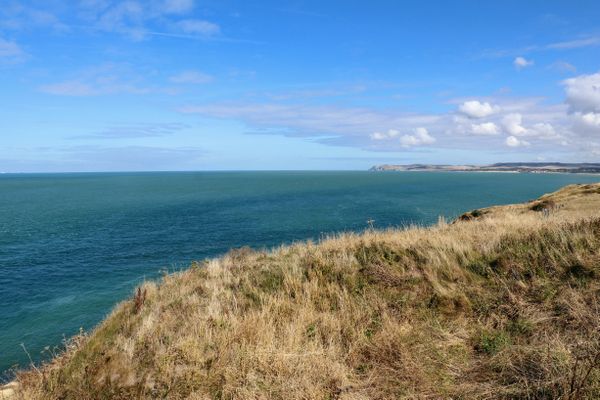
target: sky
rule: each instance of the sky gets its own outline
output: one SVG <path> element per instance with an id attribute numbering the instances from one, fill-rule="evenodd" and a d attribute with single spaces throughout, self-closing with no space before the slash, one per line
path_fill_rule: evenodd
<path id="1" fill-rule="evenodd" d="M 554 1 L 361 1 L 103 0 L 3 0 L 0 9 L 0 172 L 137 171 L 178 170 L 362 170 L 376 164 L 394 163 L 481 164 L 516 161 L 600 162 L 600 1 Z"/>

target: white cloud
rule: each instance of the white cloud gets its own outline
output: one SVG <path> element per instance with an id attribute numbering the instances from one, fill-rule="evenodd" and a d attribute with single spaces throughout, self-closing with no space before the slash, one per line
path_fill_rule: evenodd
<path id="1" fill-rule="evenodd" d="M 419 127 L 414 129 L 412 134 L 407 134 L 400 136 L 400 132 L 397 130 L 391 129 L 386 132 L 375 132 L 370 135 L 371 139 L 377 141 L 383 141 L 398 140 L 401 146 L 405 148 L 417 146 L 433 144 L 436 140 L 433 136 L 431 136 L 426 128 L 422 127 Z"/>
<path id="2" fill-rule="evenodd" d="M 188 34 L 192 34 L 204 36 L 210 36 L 215 35 L 220 33 L 220 27 L 216 24 L 208 21 L 195 19 L 187 19 L 187 20 L 178 21 L 177 25 L 179 29 Z"/>
<path id="3" fill-rule="evenodd" d="M 523 147 L 528 146 L 531 144 L 529 142 L 519 139 L 514 136 L 510 136 L 506 138 L 505 144 L 510 147 Z"/>
<path id="4" fill-rule="evenodd" d="M 544 122 L 540 122 L 532 125 L 528 132 L 531 136 L 538 136 L 538 137 L 551 139 L 552 138 L 559 138 L 560 136 L 556 131 L 556 130 L 552 124 Z"/>
<path id="5" fill-rule="evenodd" d="M 208 117 L 241 121 L 247 128 L 249 133 L 275 134 L 296 137 L 305 137 L 328 145 L 356 147 L 373 151 L 400 151 L 435 142 L 436 148 L 475 150 L 506 145 L 506 137 L 511 136 L 518 138 L 519 142 L 509 141 L 512 145 L 529 146 L 527 151 L 554 151 L 561 145 L 560 151 L 567 151 L 564 146 L 578 149 L 590 142 L 590 135 L 585 134 L 583 129 L 573 129 L 575 115 L 568 115 L 569 106 L 563 103 L 549 104 L 544 97 L 509 97 L 505 95 L 474 100 L 466 98 L 448 100 L 457 105 L 457 111 L 437 114 L 412 114 L 389 108 L 350 107 L 312 104 L 308 102 L 285 98 L 278 102 L 273 102 L 270 96 L 264 93 L 255 95 L 253 102 L 223 103 L 188 106 L 179 110 L 188 113 L 196 113 Z M 586 129 L 591 132 L 594 125 L 588 122 Z M 419 134 L 418 128 L 424 128 L 427 135 Z M 591 115 L 586 120 L 593 120 Z M 485 117 L 479 117 L 491 113 Z"/>
<path id="6" fill-rule="evenodd" d="M 203 84 L 208 83 L 213 81 L 215 79 L 211 75 L 204 73 L 200 71 L 189 70 L 187 71 L 183 71 L 180 73 L 170 77 L 168 81 L 179 84 Z"/>
<path id="7" fill-rule="evenodd" d="M 582 122 L 587 125 L 593 127 L 600 128 L 600 113 L 596 113 L 590 112 L 591 113 L 581 114 L 580 117 Z"/>
<path id="8" fill-rule="evenodd" d="M 582 75 L 562 81 L 565 87 L 566 97 L 566 101 L 572 112 L 581 112 L 585 113 L 590 112 L 596 112 L 600 111 L 600 72 L 589 75 Z"/>
<path id="9" fill-rule="evenodd" d="M 290 136 L 304 136 L 308 137 L 339 136 L 369 139 L 369 132 L 388 132 L 389 126 L 398 126 L 404 129 L 412 129 L 422 126 L 431 126 L 439 122 L 441 116 L 428 114 L 412 114 L 390 111 L 356 107 L 322 106 L 303 104 L 267 103 L 245 103 L 229 104 L 225 103 L 182 107 L 180 111 L 186 113 L 193 113 L 216 118 L 235 119 L 244 121 L 248 125 L 254 128 L 275 130 Z"/>
<path id="10" fill-rule="evenodd" d="M 248 126 L 249 132 L 313 138 L 318 142 L 330 145 L 355 147 L 377 151 L 401 151 L 418 144 L 431 144 L 433 139 L 439 148 L 477 149 L 503 144 L 506 136 L 519 137 L 530 142 L 533 149 L 549 148 L 564 139 L 574 143 L 569 136 L 573 135 L 568 128 L 567 106 L 563 104 L 549 105 L 544 103 L 544 98 L 512 98 L 501 97 L 488 100 L 491 108 L 497 112 L 483 120 L 476 120 L 455 112 L 439 114 L 408 114 L 397 110 L 317 105 L 309 105 L 304 102 L 254 103 L 225 103 L 183 107 L 179 110 L 186 113 L 196 113 L 207 117 L 237 120 Z M 417 128 L 425 128 L 428 136 L 418 134 Z M 501 132 L 508 133 L 505 137 L 498 137 Z M 397 127 L 390 130 L 390 126 Z"/>
<path id="11" fill-rule="evenodd" d="M 600 113 L 592 112 L 585 113 L 577 112 L 572 115 L 574 125 L 574 129 L 578 132 L 585 135 L 589 134 L 596 135 L 600 133 Z"/>
<path id="12" fill-rule="evenodd" d="M 472 124 L 471 127 L 471 131 L 473 134 L 480 135 L 495 135 L 499 133 L 499 130 L 496 124 L 492 122 L 484 122 L 486 123 L 476 124 Z"/>
<path id="13" fill-rule="evenodd" d="M 517 69 L 521 69 L 529 67 L 533 65 L 535 65 L 534 64 L 533 60 L 528 60 L 523 57 L 519 56 L 514 59 L 513 64 Z"/>
<path id="14" fill-rule="evenodd" d="M 511 113 L 503 117 L 502 122 L 505 131 L 511 135 L 518 136 L 526 135 L 527 131 L 522 125 L 522 115 L 518 113 Z"/>
<path id="15" fill-rule="evenodd" d="M 378 132 L 373 133 L 369 136 L 374 140 L 386 140 L 391 139 L 397 137 L 400 133 L 399 131 L 392 129 L 391 129 L 384 133 Z"/>
<path id="16" fill-rule="evenodd" d="M 437 140 L 430 135 L 426 128 L 420 127 L 414 130 L 414 134 L 410 135 L 404 135 L 400 138 L 400 142 L 403 147 L 408 147 L 424 145 L 432 144 Z"/>
<path id="17" fill-rule="evenodd" d="M 467 116 L 471 118 L 481 118 L 489 116 L 493 114 L 498 111 L 498 107 L 494 106 L 487 102 L 482 102 L 475 100 L 470 101 L 466 101 L 459 106 L 459 111 Z"/>

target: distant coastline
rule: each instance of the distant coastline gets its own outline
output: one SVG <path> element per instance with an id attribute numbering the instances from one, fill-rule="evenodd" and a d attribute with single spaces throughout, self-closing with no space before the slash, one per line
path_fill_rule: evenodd
<path id="1" fill-rule="evenodd" d="M 496 172 L 519 173 L 566 173 L 589 174 L 600 174 L 600 163 L 569 163 L 551 162 L 547 163 L 541 162 L 524 162 L 522 163 L 499 163 L 488 165 L 447 165 L 425 164 L 409 164 L 405 165 L 395 164 L 389 164 L 377 165 L 370 168 L 370 171 L 424 171 L 467 172 Z"/>

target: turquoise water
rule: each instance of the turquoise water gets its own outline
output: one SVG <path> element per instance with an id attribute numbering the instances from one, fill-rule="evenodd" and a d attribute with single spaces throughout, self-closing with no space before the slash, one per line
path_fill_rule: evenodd
<path id="1" fill-rule="evenodd" d="M 35 361 L 42 360 L 44 347 L 58 345 L 64 336 L 71 336 L 81 328 L 91 329 L 142 280 L 156 277 L 165 268 L 171 270 L 184 267 L 191 261 L 222 254 L 231 248 L 246 245 L 259 248 L 311 238 L 319 238 L 323 233 L 365 229 L 367 219 L 374 219 L 376 227 L 402 226 L 410 223 L 431 224 L 441 215 L 452 218 L 467 210 L 492 205 L 526 201 L 567 184 L 600 181 L 598 176 L 555 174 L 447 173 L 403 172 L 201 172 L 195 173 L 41 174 L 0 175 L 0 372 L 16 365 L 27 366 L 28 358 L 21 346 L 22 342 Z"/>

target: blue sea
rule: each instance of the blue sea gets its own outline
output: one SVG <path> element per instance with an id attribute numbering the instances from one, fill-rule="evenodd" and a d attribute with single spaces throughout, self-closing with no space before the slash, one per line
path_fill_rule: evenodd
<path id="1" fill-rule="evenodd" d="M 0 371 L 29 365 L 28 352 L 36 363 L 48 356 L 46 348 L 60 345 L 61 341 L 83 329 L 90 330 L 104 318 L 117 303 L 130 295 L 134 287 L 145 279 L 154 279 L 165 270 L 172 271 L 186 267 L 192 261 L 216 256 L 244 244 L 259 249 L 319 237 L 334 232 L 364 230 L 370 218 L 378 228 L 435 223 L 440 215 L 451 218 L 471 209 L 492 205 L 527 201 L 568 184 L 600 181 L 600 177 L 589 175 L 545 174 L 397 172 L 183 172 L 169 173 L 0 174 Z"/>

